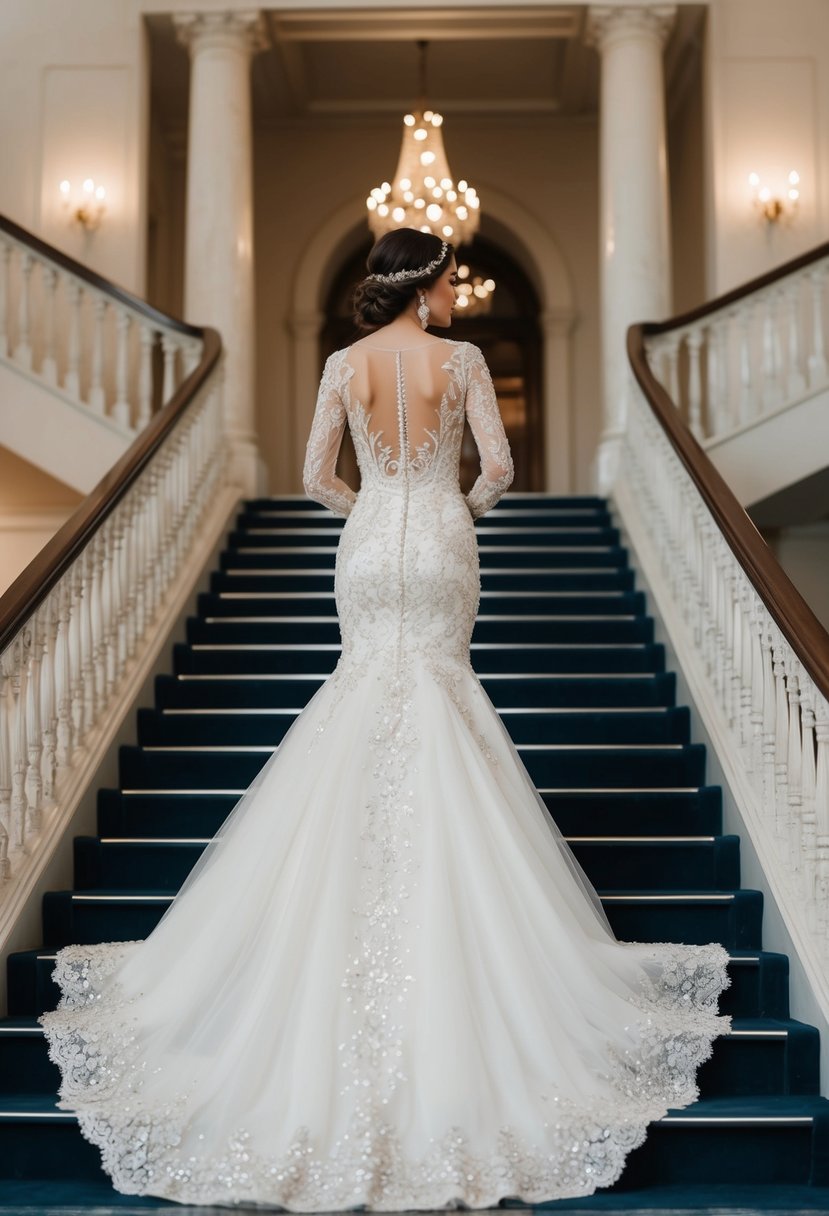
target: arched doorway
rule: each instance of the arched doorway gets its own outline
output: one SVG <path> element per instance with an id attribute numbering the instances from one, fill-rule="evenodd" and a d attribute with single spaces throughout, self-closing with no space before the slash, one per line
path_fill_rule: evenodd
<path id="1" fill-rule="evenodd" d="M 542 338 L 538 320 L 540 309 L 537 291 L 517 262 L 493 242 L 478 236 L 471 248 L 458 251 L 458 268 L 466 268 L 468 282 L 494 280 L 495 288 L 483 303 L 474 297 L 471 308 L 455 311 L 451 331 L 435 330 L 435 334 L 473 343 L 481 348 L 490 368 L 516 470 L 512 490 L 539 491 L 544 489 L 544 454 Z M 362 246 L 347 257 L 333 277 L 323 309 L 324 319 L 321 335 L 321 353 L 324 358 L 358 338 L 351 316 L 350 303 L 354 287 L 365 273 L 365 261 L 372 242 L 368 237 Z M 461 451 L 460 483 L 466 493 L 479 473 L 479 454 L 467 423 Z M 345 480 L 356 486 L 359 476 L 353 446 L 346 433 L 338 467 Z"/>

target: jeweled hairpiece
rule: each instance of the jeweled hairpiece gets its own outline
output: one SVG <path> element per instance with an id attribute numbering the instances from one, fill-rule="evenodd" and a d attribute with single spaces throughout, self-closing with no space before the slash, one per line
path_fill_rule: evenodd
<path id="1" fill-rule="evenodd" d="M 385 285 L 392 285 L 414 279 L 419 279 L 433 272 L 445 259 L 448 248 L 448 243 L 442 240 L 440 253 L 434 260 L 423 266 L 415 269 L 406 269 L 387 274 L 372 273 L 366 276 L 367 280 L 373 280 Z"/>

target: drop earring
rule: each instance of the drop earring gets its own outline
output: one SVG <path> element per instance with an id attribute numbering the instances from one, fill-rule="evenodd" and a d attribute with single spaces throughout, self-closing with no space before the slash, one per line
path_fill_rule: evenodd
<path id="1" fill-rule="evenodd" d="M 417 314 L 420 320 L 420 323 L 423 330 L 427 328 L 430 314 L 430 310 L 424 293 L 419 293 L 419 304 L 417 310 Z"/>

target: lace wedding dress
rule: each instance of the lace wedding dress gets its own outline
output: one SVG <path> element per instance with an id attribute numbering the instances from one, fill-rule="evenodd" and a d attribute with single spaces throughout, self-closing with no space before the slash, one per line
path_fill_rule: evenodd
<path id="1" fill-rule="evenodd" d="M 345 520 L 337 553 L 335 587 L 342 637 L 341 657 L 206 850 L 147 941 L 66 947 L 57 956 L 60 1008 L 41 1017 L 53 1059 L 62 1070 L 61 1108 L 74 1110 L 118 1189 L 191 1203 L 260 1205 L 297 1210 L 487 1207 L 508 1195 L 529 1202 L 584 1195 L 613 1182 L 652 1120 L 697 1098 L 695 1072 L 731 1021 L 717 1012 L 717 996 L 728 984 L 724 946 L 617 942 L 596 893 L 548 813 L 470 661 L 469 642 L 479 602 L 479 562 L 473 519 L 491 508 L 512 480 L 512 461 L 485 361 L 472 344 L 437 339 L 406 351 L 381 350 L 365 340 L 331 356 L 326 365 L 307 449 L 304 488 Z M 481 452 L 481 474 L 467 497 L 458 488 L 459 455 L 465 417 Z M 347 421 L 362 474 L 358 495 L 335 475 L 335 462 Z"/>

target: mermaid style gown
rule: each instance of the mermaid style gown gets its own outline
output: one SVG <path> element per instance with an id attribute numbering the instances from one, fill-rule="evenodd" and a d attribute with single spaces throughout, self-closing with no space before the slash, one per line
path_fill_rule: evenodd
<path id="1" fill-rule="evenodd" d="M 473 519 L 491 508 L 512 480 L 512 462 L 486 363 L 475 345 L 438 338 L 426 345 L 396 352 L 360 342 L 329 357 L 306 450 L 306 493 L 346 519 L 336 554 L 335 592 L 342 636 L 342 656 L 208 846 L 154 932 L 145 941 L 65 947 L 57 955 L 60 1007 L 40 1018 L 62 1078 L 60 1107 L 74 1111 L 119 1191 L 200 1204 L 247 1204 L 306 1211 L 487 1207 L 508 1196 L 530 1202 L 582 1195 L 613 1183 L 652 1121 L 698 1097 L 695 1073 L 731 1020 L 717 1013 L 717 997 L 728 984 L 724 946 L 619 942 L 595 892 L 552 819 L 470 663 L 469 642 L 479 602 L 479 562 Z M 459 457 L 465 416 L 480 450 L 481 474 L 467 497 L 458 486 Z M 333 472 L 347 421 L 362 474 L 358 495 Z"/>

